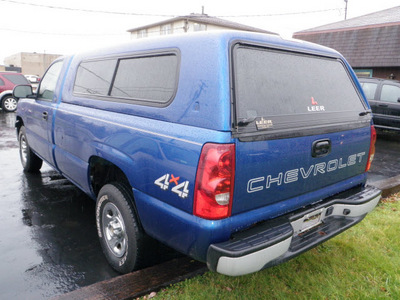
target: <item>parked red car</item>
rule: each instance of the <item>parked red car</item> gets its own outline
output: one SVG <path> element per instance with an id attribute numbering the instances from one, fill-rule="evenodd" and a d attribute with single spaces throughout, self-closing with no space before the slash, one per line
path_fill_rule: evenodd
<path id="1" fill-rule="evenodd" d="M 0 72 L 0 102 L 2 110 L 6 112 L 12 112 L 16 110 L 17 106 L 17 100 L 12 96 L 13 88 L 17 85 L 30 85 L 30 83 L 21 73 L 7 72 Z"/>

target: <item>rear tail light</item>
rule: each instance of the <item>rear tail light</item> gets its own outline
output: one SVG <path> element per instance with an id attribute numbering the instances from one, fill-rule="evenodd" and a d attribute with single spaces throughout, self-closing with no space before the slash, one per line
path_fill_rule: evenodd
<path id="1" fill-rule="evenodd" d="M 370 168 L 374 157 L 375 151 L 375 144 L 377 137 L 376 131 L 374 127 L 375 126 L 371 126 L 371 134 L 370 147 L 367 164 L 365 171 L 367 172 Z"/>
<path id="2" fill-rule="evenodd" d="M 231 215 L 233 191 L 234 187 L 235 157 L 235 148 L 234 144 L 215 144 L 209 143 L 204 145 L 200 158 L 196 178 L 194 200 L 193 214 L 202 218 L 215 220 L 225 218 Z"/>

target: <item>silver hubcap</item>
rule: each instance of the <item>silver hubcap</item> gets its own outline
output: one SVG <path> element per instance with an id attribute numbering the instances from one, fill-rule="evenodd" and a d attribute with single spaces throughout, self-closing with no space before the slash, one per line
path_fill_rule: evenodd
<path id="1" fill-rule="evenodd" d="M 22 162 L 25 167 L 25 165 L 27 160 L 28 152 L 28 147 L 25 136 L 23 134 L 20 139 L 20 153 Z"/>
<path id="2" fill-rule="evenodd" d="M 120 212 L 116 206 L 111 203 L 107 203 L 104 208 L 102 215 L 102 227 L 106 242 L 109 248 L 116 257 L 121 257 L 125 254 L 127 247 L 127 237 L 124 222 Z"/>
<path id="3" fill-rule="evenodd" d="M 17 107 L 17 101 L 13 98 L 6 98 L 4 101 L 4 107 L 8 110 L 15 110 Z"/>

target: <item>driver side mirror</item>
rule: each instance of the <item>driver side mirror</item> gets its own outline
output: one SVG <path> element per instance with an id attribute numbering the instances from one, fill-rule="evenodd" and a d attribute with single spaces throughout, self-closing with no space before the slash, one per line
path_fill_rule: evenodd
<path id="1" fill-rule="evenodd" d="M 400 103 L 400 96 L 397 101 L 398 102 Z"/>
<path id="2" fill-rule="evenodd" d="M 14 87 L 13 92 L 13 97 L 17 99 L 24 98 L 35 98 L 35 94 L 33 93 L 32 86 L 30 85 L 18 85 Z"/>

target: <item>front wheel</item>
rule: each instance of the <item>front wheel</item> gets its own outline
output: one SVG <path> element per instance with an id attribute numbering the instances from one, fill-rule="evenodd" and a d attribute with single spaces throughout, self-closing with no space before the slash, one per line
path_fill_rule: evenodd
<path id="1" fill-rule="evenodd" d="M 137 218 L 133 209 L 133 198 L 131 194 L 124 185 L 117 183 L 111 183 L 102 187 L 99 193 L 96 204 L 96 221 L 99 239 L 104 253 L 111 266 L 117 271 L 121 273 L 128 273 L 138 268 L 141 263 L 144 250 L 144 244 L 145 236 L 139 226 Z"/>
<path id="2" fill-rule="evenodd" d="M 24 171 L 31 172 L 38 172 L 41 168 L 43 163 L 42 159 L 37 156 L 31 149 L 28 143 L 28 141 L 26 135 L 26 131 L 24 126 L 22 126 L 19 131 L 18 139 L 19 141 L 19 150 L 21 163 L 23 167 Z"/>
<path id="3" fill-rule="evenodd" d="M 2 101 L 2 107 L 3 111 L 8 112 L 14 112 L 17 108 L 17 101 L 15 98 L 10 95 L 11 96 L 5 96 Z"/>

